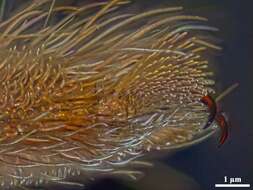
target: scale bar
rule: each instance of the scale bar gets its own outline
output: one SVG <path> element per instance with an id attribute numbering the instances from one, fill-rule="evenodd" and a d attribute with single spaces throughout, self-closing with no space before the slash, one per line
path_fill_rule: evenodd
<path id="1" fill-rule="evenodd" d="M 215 184 L 215 187 L 250 187 L 250 184 Z"/>

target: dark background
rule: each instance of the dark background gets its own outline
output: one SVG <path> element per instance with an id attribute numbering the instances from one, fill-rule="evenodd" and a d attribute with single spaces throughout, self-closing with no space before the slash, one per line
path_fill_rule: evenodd
<path id="1" fill-rule="evenodd" d="M 253 49 L 253 0 L 135 0 L 134 9 L 141 11 L 155 7 L 172 6 L 183 6 L 186 12 L 192 14 L 209 18 L 209 25 L 219 28 L 221 30 L 215 35 L 222 40 L 218 43 L 223 47 L 223 51 L 217 55 L 216 63 L 217 73 L 217 87 L 221 91 L 233 84 L 237 82 L 241 85 L 222 101 L 222 108 L 227 113 L 231 127 L 230 137 L 226 143 L 220 148 L 217 147 L 217 138 L 214 137 L 202 143 L 166 156 L 159 162 L 155 163 L 153 168 L 147 169 L 145 177 L 136 182 L 112 179 L 102 179 L 90 184 L 85 188 L 88 190 L 176 190 L 214 190 L 214 183 L 223 183 L 224 176 L 233 177 L 241 177 L 243 183 L 249 183 L 253 184 L 253 127 L 252 123 L 253 119 Z M 10 0 L 7 2 L 9 7 L 16 6 L 18 1 Z M 86 0 L 70 0 L 68 1 L 77 2 Z"/>

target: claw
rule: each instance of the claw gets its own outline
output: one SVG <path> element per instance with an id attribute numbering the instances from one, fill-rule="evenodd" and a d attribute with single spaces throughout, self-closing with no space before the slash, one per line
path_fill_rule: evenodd
<path id="1" fill-rule="evenodd" d="M 217 107 L 216 102 L 211 96 L 207 95 L 201 98 L 201 102 L 208 106 L 210 113 L 209 118 L 208 116 L 208 121 L 204 127 L 204 129 L 208 128 L 212 123 L 215 119 L 221 129 L 222 133 L 219 142 L 219 146 L 217 147 L 221 147 L 221 145 L 223 145 L 228 137 L 228 133 L 229 133 L 228 129 L 228 125 L 225 116 L 221 113 L 217 111 Z"/>
<path id="2" fill-rule="evenodd" d="M 204 127 L 204 129 L 208 128 L 214 120 L 216 116 L 217 112 L 217 106 L 215 101 L 211 96 L 207 95 L 201 98 L 201 102 L 208 106 L 210 113 L 209 118 L 208 116 L 208 121 Z"/>
<path id="3" fill-rule="evenodd" d="M 227 139 L 228 137 L 229 132 L 228 129 L 228 125 L 224 115 L 220 114 L 216 116 L 216 120 L 220 127 L 222 132 L 221 135 L 219 142 L 219 146 L 217 147 L 221 147 L 221 145 L 223 145 Z"/>

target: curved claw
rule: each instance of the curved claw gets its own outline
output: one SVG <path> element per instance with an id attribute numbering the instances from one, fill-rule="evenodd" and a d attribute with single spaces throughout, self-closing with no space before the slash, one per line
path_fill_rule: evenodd
<path id="1" fill-rule="evenodd" d="M 204 129 L 208 128 L 212 123 L 215 119 L 221 129 L 222 133 L 219 142 L 219 146 L 217 147 L 221 147 L 225 142 L 227 140 L 229 131 L 228 130 L 228 125 L 225 116 L 220 113 L 218 113 L 217 108 L 216 102 L 211 96 L 207 95 L 201 98 L 201 102 L 208 106 L 210 113 L 209 118 L 208 116 L 208 121 L 204 127 Z"/>
<path id="2" fill-rule="evenodd" d="M 204 129 L 208 128 L 212 123 L 215 119 L 217 112 L 217 107 L 216 102 L 211 96 L 207 95 L 201 98 L 201 102 L 208 106 L 210 113 L 209 118 L 208 116 L 208 121 L 204 127 Z"/>
<path id="3" fill-rule="evenodd" d="M 220 127 L 222 131 L 221 136 L 219 142 L 219 147 L 224 144 L 228 137 L 229 132 L 228 130 L 228 126 L 225 116 L 221 114 L 220 114 L 216 116 L 216 120 Z"/>

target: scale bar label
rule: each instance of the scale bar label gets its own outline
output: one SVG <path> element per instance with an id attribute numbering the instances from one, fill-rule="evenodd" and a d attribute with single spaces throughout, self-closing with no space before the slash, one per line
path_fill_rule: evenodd
<path id="1" fill-rule="evenodd" d="M 250 187 L 250 184 L 215 184 L 215 187 Z"/>

